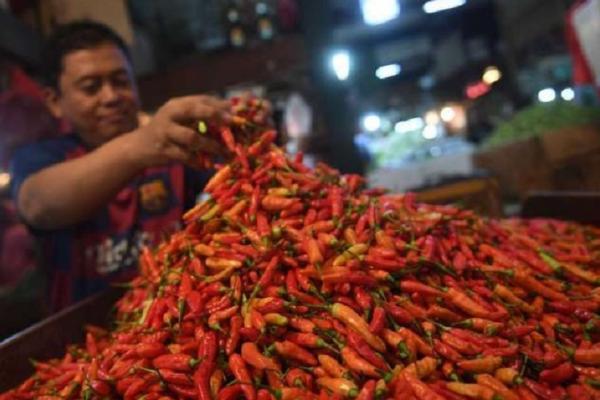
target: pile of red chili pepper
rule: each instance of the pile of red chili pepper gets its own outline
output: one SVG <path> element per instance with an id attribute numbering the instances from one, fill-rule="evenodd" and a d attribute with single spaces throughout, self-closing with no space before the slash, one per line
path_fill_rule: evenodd
<path id="1" fill-rule="evenodd" d="M 272 143 L 276 133 L 241 118 L 230 127 L 229 148 L 236 154 L 231 162 L 221 167 L 204 189 L 211 196 L 184 214 L 185 227 L 154 250 L 146 249 L 140 259 L 140 274 L 117 304 L 116 328 L 111 331 L 89 327 L 85 345 L 71 347 L 63 359 L 35 363 L 36 373 L 1 399 L 216 399 L 279 400 L 302 399 L 479 399 L 486 400 L 545 399 L 600 399 L 600 274 L 600 229 L 554 220 L 490 220 L 456 207 L 416 203 L 414 195 L 386 195 L 379 190 L 364 190 L 361 176 L 343 175 L 322 163 L 312 170 L 302 164 L 302 155 L 290 158 Z M 257 139 L 243 146 L 234 141 L 244 129 Z"/>

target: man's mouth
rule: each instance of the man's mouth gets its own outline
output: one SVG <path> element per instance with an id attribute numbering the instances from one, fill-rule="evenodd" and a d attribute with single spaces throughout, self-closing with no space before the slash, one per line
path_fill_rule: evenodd
<path id="1" fill-rule="evenodd" d="M 119 124 L 125 122 L 126 118 L 126 114 L 124 113 L 115 113 L 113 114 L 106 115 L 100 117 L 100 121 L 103 123 L 110 124 Z"/>

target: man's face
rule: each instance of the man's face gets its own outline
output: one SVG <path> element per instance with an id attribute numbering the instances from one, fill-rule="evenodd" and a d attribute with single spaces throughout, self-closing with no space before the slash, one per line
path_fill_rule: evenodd
<path id="1" fill-rule="evenodd" d="M 130 65 L 125 55 L 116 45 L 106 43 L 94 48 L 74 51 L 63 57 L 61 73 L 58 80 L 59 91 L 51 95 L 49 99 L 49 105 L 56 116 L 67 120 L 89 145 L 98 146 L 121 134 L 128 132 L 136 128 L 137 124 L 137 113 L 139 109 L 139 100 Z"/>

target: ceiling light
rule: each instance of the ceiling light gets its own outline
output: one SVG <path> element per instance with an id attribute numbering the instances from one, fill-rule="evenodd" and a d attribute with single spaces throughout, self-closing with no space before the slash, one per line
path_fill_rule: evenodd
<path id="1" fill-rule="evenodd" d="M 487 67 L 483 74 L 482 78 L 483 82 L 487 84 L 487 85 L 491 85 L 498 81 L 502 78 L 502 74 L 500 70 L 495 66 L 489 66 L 491 67 Z"/>
<path id="2" fill-rule="evenodd" d="M 449 106 L 448 106 L 446 107 L 445 107 L 441 110 L 440 115 L 441 119 L 445 122 L 449 122 L 453 120 L 455 118 L 456 114 L 456 113 L 453 107 Z"/>
<path id="3" fill-rule="evenodd" d="M 438 135 L 438 131 L 437 126 L 433 125 L 427 125 L 423 130 L 422 134 L 423 138 L 428 139 L 428 140 L 435 139 Z"/>
<path id="4" fill-rule="evenodd" d="M 553 102 L 556 98 L 556 92 L 554 89 L 550 88 L 546 88 L 541 90 L 538 92 L 538 100 L 543 103 Z"/>
<path id="5" fill-rule="evenodd" d="M 425 121 L 427 125 L 435 125 L 439 123 L 439 115 L 436 111 L 432 110 L 425 114 Z"/>
<path id="6" fill-rule="evenodd" d="M 374 113 L 370 113 L 370 114 L 365 115 L 362 120 L 362 124 L 365 130 L 369 132 L 374 132 L 380 129 L 381 125 L 381 119 L 378 115 Z"/>
<path id="7" fill-rule="evenodd" d="M 369 25 L 376 25 L 384 23 L 394 19 L 398 17 L 400 13 L 400 6 L 398 0 L 361 0 L 360 3 L 364 22 Z"/>
<path id="8" fill-rule="evenodd" d="M 466 3 L 466 0 L 430 0 L 423 5 L 423 9 L 426 13 L 430 14 L 439 12 L 443 11 L 462 6 Z"/>
<path id="9" fill-rule="evenodd" d="M 575 91 L 571 88 L 570 87 L 563 89 L 561 92 L 561 96 L 563 100 L 567 101 L 571 101 L 575 99 Z"/>
<path id="10" fill-rule="evenodd" d="M 387 65 L 381 66 L 377 68 L 375 74 L 377 78 L 383 80 L 397 75 L 400 74 L 401 70 L 401 66 L 398 64 L 389 64 Z"/>
<path id="11" fill-rule="evenodd" d="M 334 53 L 331 59 L 331 64 L 332 68 L 338 79 L 342 81 L 346 80 L 349 76 L 350 70 L 350 57 L 348 52 L 344 50 L 338 51 Z"/>

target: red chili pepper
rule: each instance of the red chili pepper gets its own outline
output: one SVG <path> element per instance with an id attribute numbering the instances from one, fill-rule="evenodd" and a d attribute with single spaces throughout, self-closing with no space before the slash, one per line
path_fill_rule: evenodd
<path id="1" fill-rule="evenodd" d="M 366 225 L 367 225 L 369 216 L 368 216 L 366 212 L 360 216 L 355 227 L 355 229 L 356 235 L 360 235 L 365 231 Z"/>
<path id="2" fill-rule="evenodd" d="M 217 200 L 217 204 L 219 205 L 222 210 L 230 209 L 237 204 L 235 197 L 241 189 L 241 183 L 238 181 L 233 184 L 230 188 L 226 190 L 221 193 L 214 195 Z M 236 213 L 231 213 L 230 216 Z M 225 213 L 222 215 L 225 216 Z"/>
<path id="3" fill-rule="evenodd" d="M 251 342 L 244 342 L 241 347 L 241 356 L 245 362 L 249 364 L 255 368 L 262 370 L 269 370 L 280 371 L 280 367 L 276 361 L 262 354 L 255 343 Z"/>
<path id="4" fill-rule="evenodd" d="M 441 336 L 442 341 L 449 345 L 455 349 L 462 354 L 469 355 L 476 355 L 482 352 L 483 348 L 481 346 L 471 342 L 468 342 L 458 337 L 447 332 L 443 332 Z"/>
<path id="5" fill-rule="evenodd" d="M 311 366 L 317 365 L 317 361 L 315 357 L 308 351 L 294 343 L 287 340 L 278 342 L 274 342 L 274 346 L 276 350 L 282 357 L 298 361 L 299 362 Z"/>
<path id="6" fill-rule="evenodd" d="M 336 284 L 345 283 L 349 283 L 359 285 L 366 287 L 377 287 L 377 280 L 371 276 L 361 271 L 350 272 L 343 270 L 338 271 L 325 273 L 321 276 L 321 280 L 325 283 Z"/>
<path id="7" fill-rule="evenodd" d="M 210 331 L 205 333 L 201 339 L 201 342 L 198 348 L 198 356 L 200 360 L 200 365 L 196 370 L 193 377 L 198 395 L 199 400 L 211 400 L 211 393 L 209 379 L 216 365 L 216 359 L 218 351 L 218 342 L 216 332 Z"/>
<path id="8" fill-rule="evenodd" d="M 257 294 L 261 292 L 261 290 L 265 288 L 270 285 L 273 278 L 274 274 L 277 269 L 279 261 L 279 256 L 273 256 L 270 260 L 265 269 L 262 275 L 254 289 L 252 294 Z"/>
<path id="9" fill-rule="evenodd" d="M 375 395 L 376 381 L 374 380 L 369 380 L 364 384 L 355 400 L 373 400 L 375 399 Z"/>
<path id="10" fill-rule="evenodd" d="M 342 216 L 343 212 L 343 204 L 342 191 L 340 187 L 336 186 L 332 186 L 329 190 L 329 200 L 331 204 L 331 212 L 333 218 L 338 219 Z"/>
<path id="11" fill-rule="evenodd" d="M 242 174 L 245 175 L 249 175 L 250 173 L 250 167 L 249 162 L 247 158 L 247 154 L 245 148 L 239 144 L 235 147 L 234 151 L 237 156 L 237 159 L 240 163 L 242 167 Z"/>
<path id="12" fill-rule="evenodd" d="M 372 201 L 369 206 L 368 210 L 367 211 L 368 219 L 368 223 L 371 228 L 374 229 L 376 228 L 378 224 L 378 220 L 377 216 L 378 214 L 377 210 L 377 206 L 374 201 Z"/>
<path id="13" fill-rule="evenodd" d="M 323 257 L 319 248 L 318 243 L 314 238 L 309 237 L 304 239 L 303 246 L 308 256 L 310 264 L 315 265 L 320 265 L 323 261 Z"/>
<path id="14" fill-rule="evenodd" d="M 600 365 L 600 347 L 595 347 L 593 348 L 587 348 L 589 349 L 580 348 L 576 349 L 574 353 L 574 358 L 575 362 L 582 364 L 589 365 Z"/>
<path id="15" fill-rule="evenodd" d="M 402 280 L 400 284 L 401 289 L 406 292 L 411 293 L 419 293 L 425 295 L 434 296 L 438 296 L 443 297 L 444 293 L 439 290 L 427 285 L 421 283 L 414 280 Z"/>
<path id="16" fill-rule="evenodd" d="M 187 386 L 193 384 L 193 380 L 188 374 L 176 372 L 168 369 L 157 369 L 160 376 L 165 382 L 170 383 Z"/>
<path id="17" fill-rule="evenodd" d="M 600 377 L 600 369 L 591 367 L 584 367 L 577 365 L 573 366 L 577 372 L 581 375 L 587 376 L 588 377 L 595 378 L 595 379 Z"/>
<path id="18" fill-rule="evenodd" d="M 385 345 L 380 338 L 372 334 L 369 330 L 369 326 L 365 320 L 349 307 L 339 303 L 335 303 L 331 308 L 331 314 L 337 319 L 343 322 L 344 324 L 353 329 L 363 337 L 368 344 L 376 350 L 381 352 L 385 351 Z"/>
<path id="19" fill-rule="evenodd" d="M 519 338 L 528 335 L 536 330 L 536 326 L 524 325 L 520 325 L 522 326 L 517 326 L 503 330 L 502 335 L 507 338 Z"/>
<path id="20" fill-rule="evenodd" d="M 241 316 L 237 315 L 231 318 L 230 322 L 230 326 L 229 335 L 227 339 L 226 344 L 225 351 L 227 355 L 231 355 L 235 350 L 240 340 L 240 330 L 243 324 L 243 320 Z"/>
<path id="21" fill-rule="evenodd" d="M 573 366 L 570 362 L 566 362 L 561 364 L 554 368 L 550 369 L 546 369 L 541 372 L 539 376 L 541 381 L 551 384 L 559 384 L 569 379 L 577 372 Z"/>
<path id="22" fill-rule="evenodd" d="M 317 212 L 314 208 L 310 208 L 306 213 L 303 224 L 304 227 L 307 227 L 313 224 L 316 220 L 317 216 Z"/>
<path id="23" fill-rule="evenodd" d="M 373 256 L 369 254 L 364 257 L 364 262 L 369 265 L 376 268 L 381 269 L 388 271 L 397 271 L 403 269 L 406 265 L 406 260 L 398 258 L 392 260 Z"/>
<path id="24" fill-rule="evenodd" d="M 386 320 L 386 313 L 382 306 L 378 306 L 373 309 L 372 317 L 369 326 L 369 330 L 374 334 L 378 334 L 385 328 Z"/>
<path id="25" fill-rule="evenodd" d="M 498 313 L 491 312 L 486 308 L 476 302 L 470 298 L 463 292 L 455 288 L 451 287 L 448 290 L 445 295 L 445 299 L 468 314 L 474 317 L 487 318 L 493 320 L 497 320 L 502 318 Z"/>
<path id="26" fill-rule="evenodd" d="M 391 249 L 383 247 L 371 247 L 369 250 L 369 255 L 373 256 L 375 258 L 394 259 L 398 257 L 396 251 L 393 249 Z"/>
<path id="27" fill-rule="evenodd" d="M 359 335 L 350 328 L 347 335 L 348 345 L 352 347 L 359 355 L 374 366 L 384 371 L 389 369 L 389 368 L 383 358 L 372 350 L 366 341 Z"/>
<path id="28" fill-rule="evenodd" d="M 235 400 L 239 398 L 239 396 L 243 395 L 244 393 L 243 389 L 243 385 L 238 383 L 233 385 L 227 386 L 220 390 L 217 396 L 218 400 Z"/>
<path id="29" fill-rule="evenodd" d="M 139 357 L 144 358 L 153 359 L 163 354 L 167 353 L 167 350 L 165 346 L 159 342 L 154 342 L 150 343 L 141 343 L 135 346 L 135 352 Z"/>
<path id="30" fill-rule="evenodd" d="M 88 332 L 86 335 L 86 349 L 90 356 L 93 357 L 97 356 L 98 352 L 98 346 L 96 342 L 96 340 L 92 333 Z"/>
<path id="31" fill-rule="evenodd" d="M 570 399 L 592 400 L 593 399 L 591 395 L 581 385 L 573 384 L 574 385 L 570 385 L 567 389 L 567 392 Z"/>
<path id="32" fill-rule="evenodd" d="M 248 150 L 248 154 L 252 156 L 257 156 L 261 150 L 268 147 L 275 139 L 277 135 L 276 131 L 272 130 L 266 130 L 256 142 L 249 146 Z"/>
<path id="33" fill-rule="evenodd" d="M 411 374 L 403 374 L 403 378 L 408 382 L 412 390 L 419 399 L 436 400 L 443 400 L 445 399 L 436 393 L 417 377 Z"/>
<path id="34" fill-rule="evenodd" d="M 519 347 L 517 344 L 513 344 L 506 347 L 496 348 L 485 348 L 482 353 L 483 356 L 495 356 L 508 357 L 512 357 L 517 355 L 519 351 Z"/>
<path id="35" fill-rule="evenodd" d="M 462 356 L 455 350 L 451 347 L 447 345 L 443 342 L 435 338 L 434 342 L 434 349 L 436 353 L 437 353 L 446 359 L 456 363 L 462 359 Z"/>
<path id="36" fill-rule="evenodd" d="M 268 211 L 281 211 L 289 208 L 298 201 L 294 198 L 288 198 L 279 196 L 271 195 L 266 195 L 261 199 L 261 204 L 264 209 Z"/>
<path id="37" fill-rule="evenodd" d="M 498 356 L 485 356 L 485 357 L 467 360 L 464 360 L 457 362 L 457 366 L 463 370 L 468 372 L 479 373 L 492 373 L 502 365 L 502 358 Z"/>
<path id="38" fill-rule="evenodd" d="M 267 237 L 269 236 L 271 232 L 271 228 L 269 222 L 265 213 L 261 212 L 257 212 L 256 217 L 257 230 L 258 234 L 262 237 Z"/>
<path id="39" fill-rule="evenodd" d="M 211 192 L 218 186 L 229 179 L 231 176 L 233 171 L 228 165 L 218 170 L 208 182 L 205 186 L 204 190 L 207 192 Z"/>
<path id="40" fill-rule="evenodd" d="M 190 356 L 186 354 L 165 354 L 155 358 L 152 362 L 153 366 L 158 369 L 169 369 L 175 371 L 189 372 L 197 365 L 199 361 Z"/>
<path id="41" fill-rule="evenodd" d="M 376 367 L 363 358 L 357 353 L 349 347 L 347 346 L 342 349 L 341 354 L 342 358 L 347 366 L 353 371 L 360 374 L 375 378 L 380 377 L 380 373 L 378 372 Z"/>
<path id="42" fill-rule="evenodd" d="M 556 301 L 562 301 L 566 302 L 570 299 L 564 294 L 556 291 L 550 288 L 546 285 L 536 279 L 528 273 L 520 270 L 517 270 L 514 275 L 514 279 L 517 284 L 522 286 L 524 289 L 532 291 L 539 294 L 544 297 Z"/>
<path id="43" fill-rule="evenodd" d="M 111 387 L 104 381 L 96 379 L 90 381 L 90 386 L 93 391 L 97 394 L 101 396 L 107 396 L 109 395 L 111 391 Z"/>
<path id="44" fill-rule="evenodd" d="M 384 309 L 397 323 L 402 324 L 410 324 L 414 319 L 412 315 L 407 311 L 401 307 L 392 303 L 384 303 Z"/>
<path id="45" fill-rule="evenodd" d="M 280 212 L 280 217 L 281 219 L 285 219 L 296 215 L 304 211 L 305 206 L 300 202 L 299 202 L 292 204 L 290 207 L 285 209 Z"/>
<path id="46" fill-rule="evenodd" d="M 257 400 L 275 400 L 275 399 L 267 389 L 260 389 L 257 393 Z"/>
<path id="47" fill-rule="evenodd" d="M 534 394 L 543 398 L 552 399 L 564 398 L 558 394 L 557 391 L 560 387 L 557 387 L 553 389 L 549 388 L 546 384 L 539 383 L 525 377 L 524 383 Z"/>
<path id="48" fill-rule="evenodd" d="M 286 373 L 285 380 L 288 385 L 292 387 L 297 387 L 309 389 L 313 389 L 314 383 L 313 376 L 305 371 L 298 368 L 292 368 Z"/>
<path id="49" fill-rule="evenodd" d="M 300 333 L 292 332 L 287 334 L 286 334 L 285 338 L 290 341 L 300 346 L 312 348 L 321 348 L 328 347 L 328 344 L 322 338 L 317 335 L 313 333 L 305 333 L 307 332 Z"/>
<path id="50" fill-rule="evenodd" d="M 252 307 L 262 314 L 275 313 L 282 313 L 286 311 L 286 303 L 283 299 L 279 298 L 271 297 L 267 297 L 260 299 L 256 299 Z"/>
<path id="51" fill-rule="evenodd" d="M 234 152 L 235 150 L 236 145 L 234 137 L 232 132 L 231 131 L 228 127 L 221 127 L 220 132 L 221 138 L 229 151 Z"/>
<path id="52" fill-rule="evenodd" d="M 357 286 L 354 290 L 355 297 L 357 302 L 359 306 L 365 310 L 367 310 L 371 308 L 373 304 L 373 300 L 371 296 L 363 287 L 359 286 Z"/>
<path id="53" fill-rule="evenodd" d="M 311 321 L 308 319 L 297 317 L 293 317 L 289 319 L 289 325 L 295 329 L 296 329 L 302 332 L 311 333 L 314 331 L 315 327 L 315 323 Z"/>
<path id="54" fill-rule="evenodd" d="M 229 367 L 232 372 L 234 376 L 239 382 L 242 386 L 242 390 L 247 400 L 256 400 L 256 391 L 254 387 L 249 373 L 245 363 L 241 356 L 238 354 L 232 354 L 229 358 Z"/>

